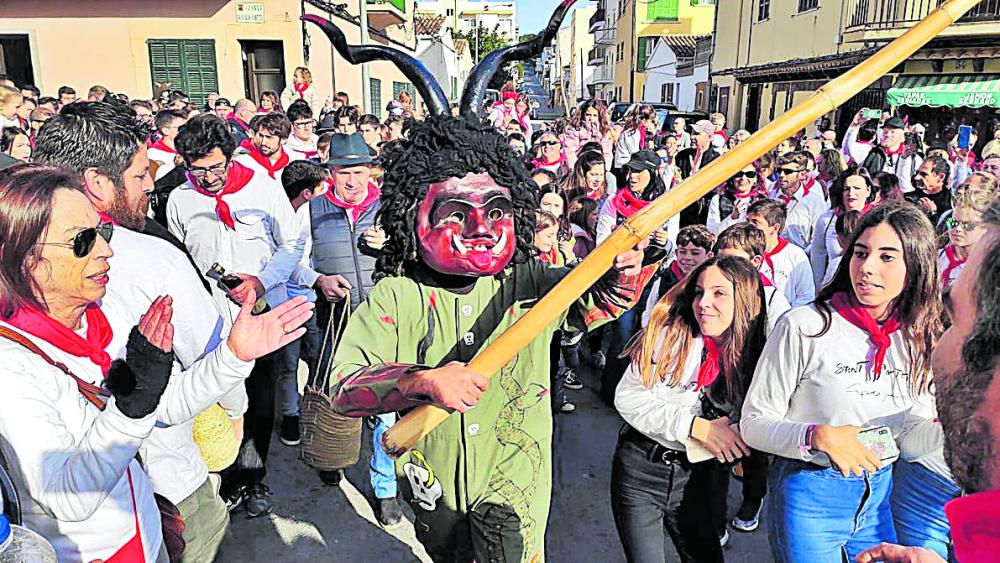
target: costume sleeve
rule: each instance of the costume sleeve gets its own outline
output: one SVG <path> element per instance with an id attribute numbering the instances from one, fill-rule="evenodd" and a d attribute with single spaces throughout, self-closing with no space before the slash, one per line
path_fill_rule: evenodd
<path id="1" fill-rule="evenodd" d="M 832 213 L 825 213 L 817 219 L 813 232 L 812 242 L 810 246 L 811 250 L 809 256 L 816 292 L 820 289 L 827 267 L 829 258 L 827 250 L 826 237 L 829 228 L 834 221 L 834 217 Z"/>
<path id="2" fill-rule="evenodd" d="M 398 411 L 431 402 L 425 397 L 406 397 L 397 388 L 398 380 L 420 366 L 397 362 L 398 343 L 401 337 L 400 330 L 401 319 L 397 297 L 388 284 L 383 282 L 375 285 L 368 297 L 351 315 L 330 366 L 330 385 L 334 408 L 339 412 L 348 416 L 362 417 Z M 416 302 L 408 305 L 415 308 Z"/>
<path id="3" fill-rule="evenodd" d="M 300 260 L 303 253 L 303 245 L 299 238 L 299 232 L 296 228 L 297 222 L 290 204 L 284 194 L 277 190 L 271 206 L 271 215 L 272 219 L 271 234 L 276 250 L 268 262 L 257 277 L 267 292 L 279 284 L 287 282 Z"/>
<path id="4" fill-rule="evenodd" d="M 659 261 L 644 265 L 636 275 L 628 275 L 612 269 L 601 278 L 583 294 L 569 310 L 563 329 L 569 331 L 588 331 L 617 318 L 627 311 L 637 306 L 644 289 L 659 268 Z"/>
<path id="5" fill-rule="evenodd" d="M 168 231 L 184 244 L 185 238 L 185 233 L 182 222 L 179 218 L 178 207 L 178 195 L 184 188 L 177 188 L 168 198 L 166 209 L 166 216 Z"/>
<path id="6" fill-rule="evenodd" d="M 805 337 L 799 333 L 799 328 L 792 325 L 787 315 L 780 320 L 768 338 L 757 365 L 741 411 L 740 434 L 749 446 L 755 449 L 792 459 L 811 460 L 814 456 L 801 448 L 809 424 L 785 420 L 791 400 L 805 366 L 802 347 Z"/>
<path id="7" fill-rule="evenodd" d="M 307 209 L 306 212 L 301 214 L 296 212 L 295 217 L 297 221 L 297 227 L 299 235 L 298 245 L 302 247 L 302 254 L 289 279 L 301 288 L 312 288 L 320 276 L 311 266 L 311 239 L 312 235 L 311 230 L 310 217 Z"/>
<path id="8" fill-rule="evenodd" d="M 281 104 L 286 112 L 297 96 L 295 94 L 293 87 L 290 85 L 283 90 L 281 94 L 280 99 Z"/>
<path id="9" fill-rule="evenodd" d="M 119 411 L 113 397 L 107 402 L 107 408 L 95 416 L 78 440 L 70 427 L 80 424 L 84 414 L 64 412 L 67 402 L 64 393 L 71 392 L 52 383 L 51 367 L 37 362 L 18 364 L 6 358 L 5 366 L 0 367 L 0 385 L 4 390 L 4 413 L 0 417 L 0 433 L 7 458 L 20 469 L 25 487 L 21 494 L 28 496 L 54 519 L 78 523 L 90 518 L 108 497 L 134 458 L 143 440 L 148 437 L 157 421 L 153 414 L 141 419 L 131 419 Z M 80 409 L 94 408 L 75 396 L 70 403 Z M 59 371 L 56 377 L 67 377 Z"/>
<path id="10" fill-rule="evenodd" d="M 641 327 L 645 328 L 648 326 L 652 311 L 658 301 L 658 298 L 660 294 L 660 289 L 662 278 L 657 275 L 655 279 L 652 283 L 643 311 L 641 318 Z"/>

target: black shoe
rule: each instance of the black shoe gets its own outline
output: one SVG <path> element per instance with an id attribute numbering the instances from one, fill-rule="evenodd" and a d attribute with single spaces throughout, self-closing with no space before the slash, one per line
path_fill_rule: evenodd
<path id="1" fill-rule="evenodd" d="M 574 369 L 567 369 L 564 373 L 564 387 L 568 389 L 575 390 L 579 390 L 583 388 L 583 383 L 575 373 Z"/>
<path id="2" fill-rule="evenodd" d="M 377 506 L 377 516 L 379 521 L 383 527 L 389 527 L 398 524 L 402 519 L 402 513 L 401 508 L 396 498 L 391 498 L 387 499 L 378 499 Z"/>
<path id="3" fill-rule="evenodd" d="M 296 446 L 300 444 L 301 440 L 299 424 L 300 416 L 283 416 L 280 431 L 280 442 L 287 446 Z"/>
<path id="4" fill-rule="evenodd" d="M 243 504 L 247 490 L 246 486 L 242 486 L 227 494 L 222 495 L 227 507 L 227 510 L 231 512 L 237 509 Z"/>
<path id="5" fill-rule="evenodd" d="M 343 476 L 342 470 L 326 471 L 321 470 L 319 473 L 320 480 L 327 486 L 339 486 Z"/>
<path id="6" fill-rule="evenodd" d="M 269 490 L 267 486 L 263 484 L 255 484 L 248 487 L 245 497 L 245 503 L 248 518 L 254 518 L 270 514 L 273 508 Z"/>

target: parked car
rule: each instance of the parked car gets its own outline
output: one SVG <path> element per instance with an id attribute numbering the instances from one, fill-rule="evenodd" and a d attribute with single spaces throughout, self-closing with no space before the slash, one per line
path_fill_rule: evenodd
<path id="1" fill-rule="evenodd" d="M 671 111 L 666 113 L 659 122 L 657 137 L 660 138 L 673 131 L 673 121 L 679 118 L 684 118 L 687 124 L 686 130 L 690 133 L 692 124 L 700 120 L 705 120 L 709 119 L 708 113 L 696 111 L 692 112 Z"/>
<path id="2" fill-rule="evenodd" d="M 621 123 L 625 118 L 639 103 L 616 103 L 611 106 L 609 117 L 612 123 Z M 677 111 L 676 105 L 665 103 L 650 103 L 640 102 L 652 106 L 656 112 L 661 122 L 668 112 Z"/>

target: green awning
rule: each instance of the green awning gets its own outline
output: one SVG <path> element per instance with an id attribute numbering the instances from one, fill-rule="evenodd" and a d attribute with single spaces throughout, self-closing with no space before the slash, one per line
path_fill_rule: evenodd
<path id="1" fill-rule="evenodd" d="M 922 106 L 941 107 L 963 107 L 976 108 L 987 107 L 1000 108 L 1000 75 L 994 74 L 971 75 L 901 76 L 887 92 L 887 101 L 890 106 L 901 106 L 918 107 Z"/>

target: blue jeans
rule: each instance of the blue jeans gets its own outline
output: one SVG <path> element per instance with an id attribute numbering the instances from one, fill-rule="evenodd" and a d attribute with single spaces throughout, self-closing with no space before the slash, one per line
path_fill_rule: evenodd
<path id="1" fill-rule="evenodd" d="M 840 563 L 845 560 L 854 561 L 859 553 L 882 542 L 896 543 L 889 498 L 892 487 L 892 467 L 887 466 L 873 474 L 843 476 L 839 471 L 791 459 L 778 457 L 771 469 L 768 483 L 770 492 L 767 515 L 767 524 L 772 552 L 777 563 Z"/>
<path id="2" fill-rule="evenodd" d="M 955 483 L 917 463 L 900 461 L 895 464 L 893 479 L 894 484 L 891 496 L 892 514 L 900 545 L 928 548 L 935 552 L 944 559 L 948 559 L 951 546 L 949 523 L 943 510 L 945 503 L 959 496 L 962 491 Z"/>
<path id="3" fill-rule="evenodd" d="M 636 307 L 625 312 L 611 324 L 611 339 L 606 356 L 606 364 L 601 376 L 601 395 L 605 403 L 613 407 L 616 389 L 628 365 L 629 359 L 618 358 L 640 326 L 641 317 L 637 310 L 645 303 L 646 291 L 643 296 Z"/>
<path id="4" fill-rule="evenodd" d="M 373 435 L 373 451 L 370 463 L 370 481 L 377 499 L 391 499 L 397 496 L 397 485 L 394 461 L 384 450 L 381 444 L 381 438 L 385 431 L 396 422 L 396 413 L 388 413 L 376 416 L 376 423 Z"/>
<path id="5" fill-rule="evenodd" d="M 298 363 L 300 359 L 306 362 L 312 381 L 315 371 L 321 335 L 318 328 L 316 315 L 314 313 L 304 325 L 307 333 L 301 338 L 290 343 L 283 348 L 278 378 L 278 400 L 280 415 L 285 416 L 299 416 L 299 405 L 301 397 L 298 385 Z"/>

